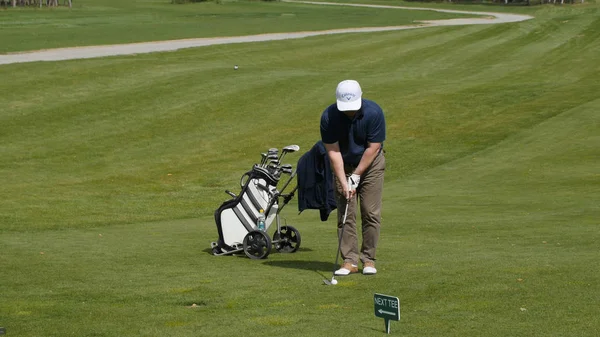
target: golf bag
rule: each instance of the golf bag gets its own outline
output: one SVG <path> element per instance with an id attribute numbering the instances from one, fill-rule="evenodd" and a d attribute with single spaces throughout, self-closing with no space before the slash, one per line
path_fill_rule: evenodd
<path id="1" fill-rule="evenodd" d="M 223 202 L 214 214 L 215 220 L 219 237 L 217 241 L 211 243 L 212 255 L 230 255 L 243 252 L 249 257 L 255 259 L 261 259 L 267 257 L 274 243 L 276 249 L 281 252 L 295 252 L 300 246 L 300 233 L 291 226 L 281 226 L 279 215 L 282 209 L 294 196 L 297 186 L 289 194 L 281 194 L 297 174 L 292 169 L 291 165 L 280 165 L 281 159 L 285 153 L 298 151 L 299 147 L 294 144 L 284 148 L 281 156 L 271 153 L 273 163 L 267 166 L 263 156 L 263 163 L 254 165 L 251 170 L 243 175 L 240 181 L 241 191 L 237 195 L 229 191 L 226 191 L 233 199 Z M 282 189 L 278 190 L 277 186 L 283 172 L 291 175 Z M 261 231 L 257 225 L 257 221 L 261 210 L 264 210 L 265 228 Z M 278 224 L 272 239 L 266 234 L 273 223 Z"/>
<path id="2" fill-rule="evenodd" d="M 243 183 L 241 192 L 231 200 L 224 202 L 215 212 L 215 220 L 219 236 L 216 246 L 224 253 L 239 250 L 247 233 L 257 230 L 257 222 L 260 210 L 264 210 L 266 231 L 274 221 L 277 212 L 278 206 L 274 199 L 277 192 L 276 188 L 279 178 L 272 175 L 265 169 L 255 165 L 252 170 L 246 173 L 242 178 Z M 213 253 L 220 253 L 213 248 Z"/>

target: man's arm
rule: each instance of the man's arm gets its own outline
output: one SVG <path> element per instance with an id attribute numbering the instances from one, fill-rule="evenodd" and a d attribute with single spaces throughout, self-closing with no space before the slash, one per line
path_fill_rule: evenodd
<path id="1" fill-rule="evenodd" d="M 341 154 L 338 142 L 330 144 L 324 144 L 329 158 L 331 163 L 331 166 L 334 172 L 335 176 L 342 187 L 342 193 L 348 201 L 351 196 L 347 182 L 344 166 L 343 158 Z"/>
<path id="2" fill-rule="evenodd" d="M 381 148 L 381 143 L 368 143 L 368 147 L 365 150 L 358 165 L 352 174 L 362 175 L 367 169 L 371 165 L 378 154 Z"/>

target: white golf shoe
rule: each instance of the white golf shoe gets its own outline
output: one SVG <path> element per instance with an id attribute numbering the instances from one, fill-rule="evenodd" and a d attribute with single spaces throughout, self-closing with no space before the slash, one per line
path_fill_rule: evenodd
<path id="1" fill-rule="evenodd" d="M 347 262 L 345 263 L 344 263 L 340 269 L 336 270 L 334 274 L 337 276 L 344 276 L 348 275 L 352 273 L 357 273 L 358 271 L 358 266 Z"/>
<path id="2" fill-rule="evenodd" d="M 363 268 L 363 272 L 362 270 L 363 275 L 373 275 L 377 273 L 377 271 L 373 262 L 365 262 Z"/>

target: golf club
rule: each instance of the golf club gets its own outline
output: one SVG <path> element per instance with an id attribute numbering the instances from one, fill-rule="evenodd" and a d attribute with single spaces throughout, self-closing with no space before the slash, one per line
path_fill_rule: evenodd
<path id="1" fill-rule="evenodd" d="M 337 284 L 337 280 L 335 278 L 335 272 L 336 268 L 337 268 L 339 255 L 341 247 L 341 243 L 345 227 L 346 217 L 347 219 L 348 208 L 350 200 L 348 199 L 347 198 L 345 210 L 343 218 L 342 227 L 340 235 L 338 242 L 338 245 L 336 253 L 336 257 L 331 281 L 326 279 L 322 281 L 327 285 L 335 285 Z"/>
<path id="2" fill-rule="evenodd" d="M 280 169 L 282 173 L 291 174 L 293 173 L 293 169 L 291 164 L 285 164 L 281 166 Z"/>
<path id="3" fill-rule="evenodd" d="M 281 153 L 278 159 L 279 159 L 280 162 L 287 153 L 299 151 L 300 147 L 297 145 L 290 145 L 283 148 Z"/>
<path id="4" fill-rule="evenodd" d="M 267 157 L 267 153 L 261 153 L 261 161 L 260 166 L 264 165 L 264 161 L 265 162 Z"/>
<path id="5" fill-rule="evenodd" d="M 278 165 L 274 163 L 272 163 L 268 165 L 267 168 L 270 173 L 277 177 L 280 175 L 279 169 L 280 169 Z"/>
<path id="6" fill-rule="evenodd" d="M 266 167 L 268 162 L 271 161 L 279 159 L 276 153 L 270 153 L 272 154 L 268 154 L 266 159 L 263 163 L 262 167 Z"/>

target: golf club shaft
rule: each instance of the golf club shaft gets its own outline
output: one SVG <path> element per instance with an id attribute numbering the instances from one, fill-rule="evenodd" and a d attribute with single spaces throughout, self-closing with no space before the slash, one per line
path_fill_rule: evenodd
<path id="1" fill-rule="evenodd" d="M 341 246 L 341 242 L 343 237 L 348 210 L 349 202 L 351 201 L 347 200 L 346 203 L 345 210 L 342 223 L 342 227 L 338 241 L 338 245 L 336 253 L 336 257 L 334 267 L 332 274 L 332 278 L 335 277 L 335 272 L 338 265 L 338 262 L 340 254 Z"/>

